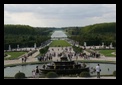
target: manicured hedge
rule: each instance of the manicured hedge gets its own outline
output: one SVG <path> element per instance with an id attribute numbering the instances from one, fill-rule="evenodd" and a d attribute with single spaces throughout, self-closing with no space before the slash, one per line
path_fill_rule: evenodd
<path id="1" fill-rule="evenodd" d="M 19 72 L 15 74 L 15 79 L 19 79 L 26 78 L 24 73 L 23 73 L 19 71 Z"/>
<path id="2" fill-rule="evenodd" d="M 40 52 L 40 54 L 44 54 L 48 51 L 49 47 L 50 46 L 46 46 L 45 48 L 39 50 Z"/>
<path id="3" fill-rule="evenodd" d="M 88 72 L 84 72 L 86 71 L 80 73 L 80 77 L 90 77 L 90 73 Z"/>
<path id="4" fill-rule="evenodd" d="M 46 75 L 47 78 L 54 78 L 58 77 L 58 74 L 54 72 L 48 72 Z"/>

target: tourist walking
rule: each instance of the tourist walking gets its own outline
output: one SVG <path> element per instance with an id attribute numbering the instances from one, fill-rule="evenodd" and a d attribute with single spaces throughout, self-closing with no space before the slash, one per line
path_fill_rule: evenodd
<path id="1" fill-rule="evenodd" d="M 100 65 L 99 64 L 96 66 L 97 78 L 100 78 L 100 74 L 101 68 L 100 70 Z"/>

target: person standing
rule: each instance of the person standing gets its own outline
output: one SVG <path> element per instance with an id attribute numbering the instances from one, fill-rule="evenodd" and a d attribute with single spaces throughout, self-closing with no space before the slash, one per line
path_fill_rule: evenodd
<path id="1" fill-rule="evenodd" d="M 97 78 L 100 78 L 100 74 L 101 68 L 100 70 L 100 65 L 99 64 L 96 66 Z"/>
<path id="2" fill-rule="evenodd" d="M 39 77 L 39 71 L 38 66 L 36 66 L 36 70 L 35 74 L 38 79 Z"/>
<path id="3" fill-rule="evenodd" d="M 43 69 L 45 69 L 45 63 L 43 66 Z"/>
<path id="4" fill-rule="evenodd" d="M 24 62 L 26 62 L 27 58 L 24 54 Z"/>
<path id="5" fill-rule="evenodd" d="M 109 67 L 108 70 L 109 72 Z"/>
<path id="6" fill-rule="evenodd" d="M 24 61 L 24 57 L 22 57 L 22 64 Z"/>
<path id="7" fill-rule="evenodd" d="M 35 70 L 33 70 L 32 73 L 33 78 L 35 78 Z"/>

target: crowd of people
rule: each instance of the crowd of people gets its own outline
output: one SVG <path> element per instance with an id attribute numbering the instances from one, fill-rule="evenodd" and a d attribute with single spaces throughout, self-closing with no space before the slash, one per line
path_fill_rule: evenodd
<path id="1" fill-rule="evenodd" d="M 71 47 L 67 48 L 66 46 L 66 48 L 60 47 L 62 48 L 57 48 L 58 52 L 56 52 L 53 48 L 49 50 L 48 51 L 47 53 L 39 57 L 38 58 L 39 61 L 49 61 L 53 59 L 53 57 L 57 57 L 55 56 L 60 57 L 61 57 L 63 53 L 64 52 L 65 52 L 70 60 L 74 59 L 83 58 L 84 60 L 88 60 L 92 57 L 93 58 L 99 58 L 100 56 L 100 54 L 96 54 L 95 52 L 91 52 L 89 55 L 85 53 L 79 53 L 73 52 Z"/>

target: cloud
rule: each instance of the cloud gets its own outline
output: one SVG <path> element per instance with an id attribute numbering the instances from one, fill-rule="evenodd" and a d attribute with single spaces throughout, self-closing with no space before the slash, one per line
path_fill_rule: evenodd
<path id="1" fill-rule="evenodd" d="M 74 26 L 83 26 L 89 24 L 93 24 L 99 22 L 111 22 L 116 21 L 116 4 L 33 4 L 4 4 L 4 23 L 7 24 L 9 23 L 14 24 L 25 24 L 33 26 L 48 27 L 57 27 Z"/>

